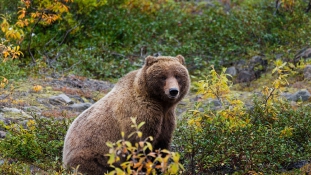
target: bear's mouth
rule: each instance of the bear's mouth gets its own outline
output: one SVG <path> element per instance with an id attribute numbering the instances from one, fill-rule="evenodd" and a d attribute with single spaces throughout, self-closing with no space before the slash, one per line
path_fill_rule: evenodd
<path id="1" fill-rule="evenodd" d="M 178 96 L 174 96 L 168 95 L 168 98 L 171 99 L 177 99 Z"/>

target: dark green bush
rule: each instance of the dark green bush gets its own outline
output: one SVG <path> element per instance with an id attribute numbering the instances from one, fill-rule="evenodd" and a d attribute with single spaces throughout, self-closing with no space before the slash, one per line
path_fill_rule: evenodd
<path id="1" fill-rule="evenodd" d="M 145 56 L 160 52 L 164 55 L 172 55 L 183 54 L 187 60 L 188 66 L 192 73 L 196 70 L 204 70 L 207 64 L 212 64 L 218 67 L 231 64 L 237 60 L 251 58 L 255 53 L 272 54 L 276 51 L 286 54 L 289 49 L 297 50 L 311 43 L 307 32 L 311 29 L 309 24 L 310 14 L 304 12 L 307 4 L 302 2 L 296 2 L 292 10 L 281 8 L 276 12 L 274 1 L 263 0 L 257 1 L 246 0 L 233 3 L 230 11 L 226 11 L 218 1 L 213 1 L 214 6 L 203 2 L 197 3 L 173 2 L 163 5 L 153 13 L 147 13 L 137 8 L 128 9 L 120 6 L 125 2 L 108 1 L 107 5 L 84 9 L 79 9 L 79 5 L 74 2 L 70 5 L 71 12 L 69 16 L 64 16 L 63 20 L 50 26 L 39 26 L 35 27 L 30 48 L 35 58 L 44 60 L 52 67 L 71 72 L 79 72 L 80 74 L 103 78 L 116 78 L 141 65 Z M 21 49 L 25 55 L 24 60 L 31 60 L 28 50 L 29 38 L 29 31 L 25 31 L 27 36 L 21 44 Z M 3 1 L 0 8 L 8 12 L 16 10 L 11 1 Z M 16 14 L 10 13 L 13 23 Z"/>
<path id="2" fill-rule="evenodd" d="M 71 58 L 76 62 L 80 61 L 84 62 L 79 69 L 87 70 L 91 74 L 102 77 L 120 77 L 122 73 L 135 68 L 140 64 L 145 56 L 159 52 L 163 55 L 170 55 L 183 54 L 187 59 L 188 65 L 191 71 L 204 69 L 207 63 L 217 66 L 227 65 L 242 58 L 250 58 L 254 52 L 263 53 L 270 52 L 279 48 L 281 44 L 286 52 L 289 48 L 295 48 L 300 49 L 302 45 L 310 42 L 305 32 L 310 28 L 308 21 L 310 20 L 309 15 L 304 13 L 301 9 L 302 5 L 297 4 L 297 9 L 291 13 L 284 11 L 275 14 L 274 3 L 269 1 L 258 1 L 248 4 L 244 3 L 232 8 L 230 12 L 226 13 L 221 6 L 217 5 L 213 7 L 206 6 L 202 6 L 194 13 L 185 12 L 193 6 L 187 6 L 181 9 L 181 4 L 176 3 L 171 6 L 162 8 L 157 12 L 150 14 L 144 13 L 137 9 L 130 10 L 117 7 L 104 6 L 81 19 L 81 30 L 77 33 L 71 36 L 68 42 L 68 52 L 75 51 L 77 47 L 80 51 L 80 57 Z M 87 48 L 96 50 L 95 55 L 83 49 Z M 114 65 L 125 70 L 123 71 L 116 71 Z M 60 60 L 62 67 L 66 67 L 66 63 Z M 99 65 L 108 64 L 106 66 L 95 67 L 91 65 Z M 297 33 L 291 31 L 302 31 Z M 147 49 L 143 53 L 142 49 Z M 73 56 L 69 53 L 68 57 Z"/>
<path id="3" fill-rule="evenodd" d="M 0 60 L 0 76 L 6 77 L 8 79 L 17 79 L 26 75 L 26 73 L 25 69 L 21 69 L 19 66 L 20 62 L 19 60 L 8 60 L 4 62 L 1 62 Z"/>

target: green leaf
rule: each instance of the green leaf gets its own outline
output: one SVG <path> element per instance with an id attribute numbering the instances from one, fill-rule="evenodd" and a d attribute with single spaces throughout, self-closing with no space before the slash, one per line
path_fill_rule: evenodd
<path id="1" fill-rule="evenodd" d="M 137 127 L 137 129 L 140 129 L 145 123 L 146 122 L 141 122 Z"/>
<path id="2" fill-rule="evenodd" d="M 113 147 L 113 143 L 109 141 L 105 143 L 107 144 L 106 145 L 111 148 Z"/>

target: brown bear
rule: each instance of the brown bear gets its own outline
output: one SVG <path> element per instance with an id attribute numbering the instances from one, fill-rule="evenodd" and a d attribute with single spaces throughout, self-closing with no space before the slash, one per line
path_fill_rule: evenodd
<path id="1" fill-rule="evenodd" d="M 178 102 L 189 92 L 190 80 L 188 72 L 185 66 L 185 60 L 183 56 L 179 55 L 175 57 L 161 56 L 157 57 L 149 56 L 145 59 L 145 64 L 141 69 L 133 71 L 121 78 L 112 90 L 104 97 L 78 116 L 71 125 L 65 137 L 63 153 L 63 162 L 66 167 L 77 167 L 79 164 L 79 172 L 85 173 L 91 175 L 104 174 L 110 169 L 107 163 L 108 157 L 103 156 L 109 152 L 109 148 L 106 144 L 107 141 L 115 142 L 121 139 L 121 134 L 122 130 L 127 136 L 135 130 L 131 127 L 132 123 L 130 117 L 137 117 L 137 123 L 146 122 L 140 129 L 143 133 L 143 138 L 150 136 L 154 137 L 152 144 L 154 149 L 169 149 L 170 144 L 175 124 L 175 109 Z M 132 137 L 129 139 L 133 143 L 137 142 L 136 138 Z"/>

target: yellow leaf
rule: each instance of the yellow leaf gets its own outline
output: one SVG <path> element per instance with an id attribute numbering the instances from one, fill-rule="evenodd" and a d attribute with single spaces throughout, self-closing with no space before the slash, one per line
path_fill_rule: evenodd
<path id="1" fill-rule="evenodd" d="M 136 124 L 136 118 L 134 117 L 129 118 L 131 119 L 132 123 Z"/>
<path id="2" fill-rule="evenodd" d="M 137 134 L 139 138 L 141 138 L 143 133 L 140 131 L 138 131 Z"/>
<path id="3" fill-rule="evenodd" d="M 152 144 L 150 142 L 146 142 L 147 146 L 147 147 L 149 150 L 153 150 Z"/>
<path id="4" fill-rule="evenodd" d="M 38 92 L 42 90 L 42 86 L 38 85 L 34 85 L 36 86 L 32 86 L 34 87 L 32 88 L 34 92 Z"/>
<path id="5" fill-rule="evenodd" d="M 8 31 L 9 30 L 9 26 L 10 26 L 8 22 L 5 18 L 2 18 L 3 20 L 0 26 L 1 26 L 2 33 L 3 31 L 4 33 Z"/>
<path id="6" fill-rule="evenodd" d="M 162 153 L 170 154 L 170 151 L 166 149 L 161 150 Z"/>
<path id="7" fill-rule="evenodd" d="M 6 84 L 2 82 L 0 82 L 0 87 L 3 88 L 7 85 Z"/>
<path id="8" fill-rule="evenodd" d="M 172 153 L 172 158 L 175 163 L 179 162 L 180 157 L 179 153 L 172 152 L 171 155 Z"/>
<path id="9" fill-rule="evenodd" d="M 5 58 L 6 58 L 11 54 L 9 52 L 5 50 L 5 51 L 2 52 L 4 57 Z"/>
<path id="10" fill-rule="evenodd" d="M 173 163 L 171 164 L 169 170 L 170 168 L 170 173 L 173 174 L 178 174 L 178 168 L 179 170 L 178 163 Z"/>

